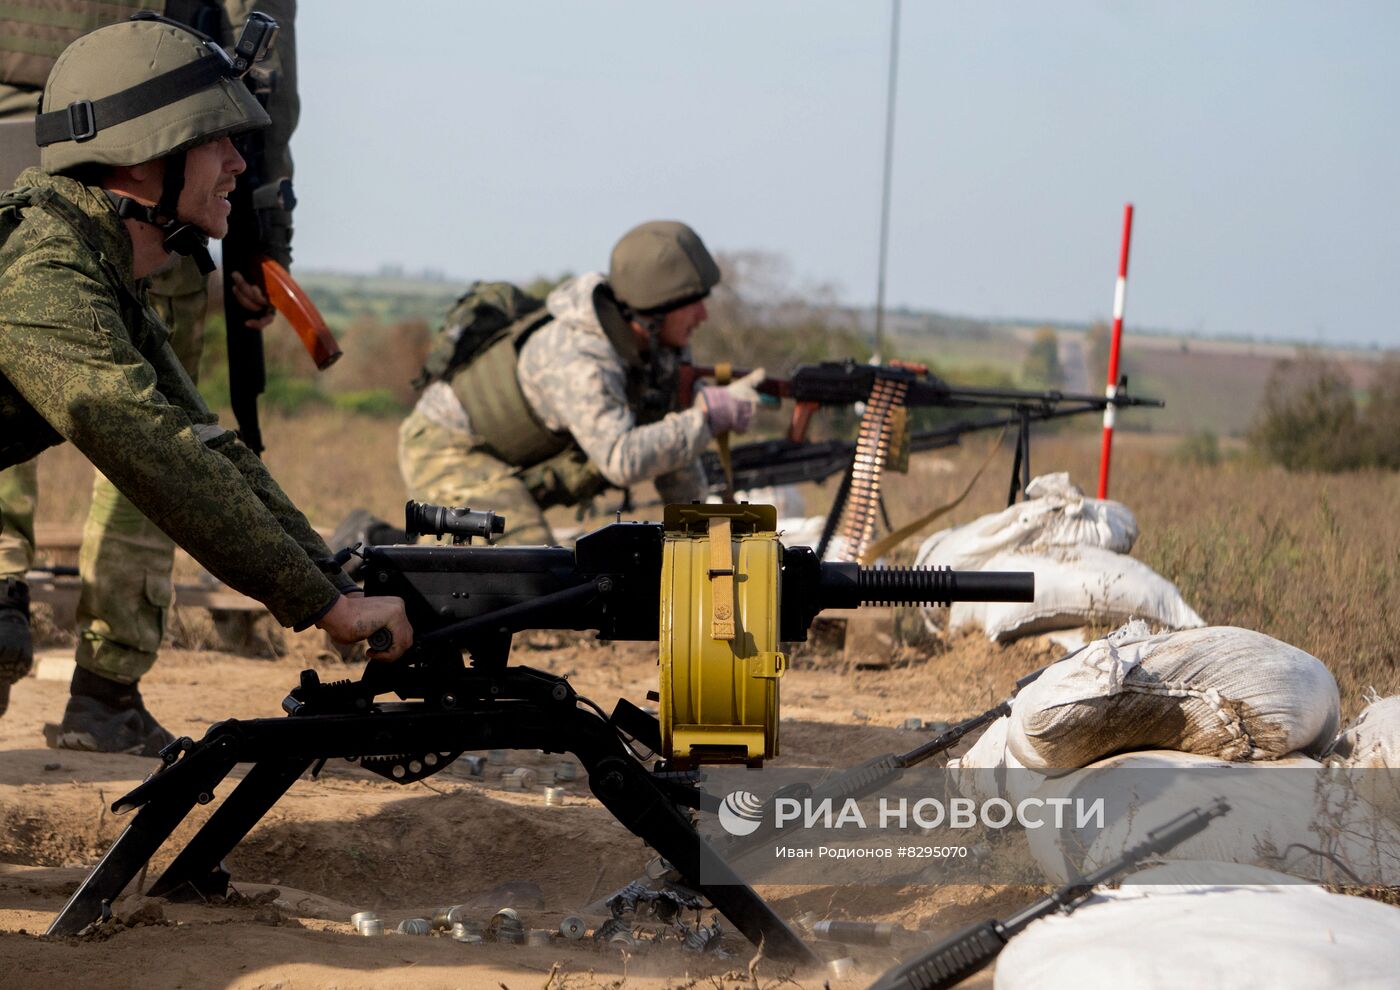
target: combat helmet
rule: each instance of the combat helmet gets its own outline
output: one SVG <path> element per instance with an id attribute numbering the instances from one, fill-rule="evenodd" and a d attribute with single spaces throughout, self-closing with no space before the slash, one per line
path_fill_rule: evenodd
<path id="1" fill-rule="evenodd" d="M 633 228 L 618 241 L 611 254 L 609 282 L 616 297 L 632 311 L 647 314 L 667 312 L 706 297 L 720 280 L 720 269 L 692 227 L 677 221 L 650 221 Z"/>
<path id="2" fill-rule="evenodd" d="M 123 166 L 167 158 L 165 187 L 155 208 L 128 201 L 118 204 L 119 212 L 167 229 L 167 248 L 197 256 L 199 233 L 175 223 L 175 211 L 184 179 L 184 151 L 195 145 L 270 125 L 270 117 L 240 79 L 265 52 L 278 32 L 276 22 L 261 13 L 251 13 L 232 55 L 209 37 L 181 23 L 154 14 L 144 13 L 79 37 L 61 53 L 49 75 L 35 122 L 36 143 L 41 147 L 40 166 L 51 174 L 68 173 L 86 166 Z M 191 231 L 176 241 L 171 236 L 181 231 Z"/>

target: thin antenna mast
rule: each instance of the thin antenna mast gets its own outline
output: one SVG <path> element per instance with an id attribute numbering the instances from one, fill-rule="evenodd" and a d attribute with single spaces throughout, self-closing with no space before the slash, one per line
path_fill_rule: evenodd
<path id="1" fill-rule="evenodd" d="M 892 10 L 883 173 L 882 198 L 879 244 L 878 278 L 872 363 L 881 363 L 884 348 L 883 331 L 890 200 L 896 97 L 897 67 L 900 12 L 901 0 L 892 0 Z"/>

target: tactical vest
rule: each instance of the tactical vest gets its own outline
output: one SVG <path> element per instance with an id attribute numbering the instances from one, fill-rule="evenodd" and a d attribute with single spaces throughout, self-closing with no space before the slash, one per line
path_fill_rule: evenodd
<path id="1" fill-rule="evenodd" d="M 23 221 L 23 210 L 39 207 L 67 224 L 93 255 L 100 256 L 99 240 L 89 217 L 73 204 L 53 190 L 23 187 L 0 194 L 0 278 L 22 254 L 22 245 L 11 237 Z M 23 397 L 12 383 L 0 371 L 0 469 L 30 460 L 44 450 L 62 443 L 64 439 Z M 126 284 L 120 274 L 104 260 L 109 282 L 116 287 L 121 315 L 127 326 L 139 326 L 144 319 L 145 304 Z M 0 334 L 7 331 L 0 313 Z"/>
<path id="2" fill-rule="evenodd" d="M 450 377 L 451 384 L 485 450 L 512 466 L 527 468 L 552 459 L 576 447 L 570 434 L 548 430 L 520 391 L 517 370 L 519 352 L 529 337 L 553 319 L 549 313 L 538 309 L 525 315 L 492 337 L 481 350 Z M 593 303 L 606 337 L 626 368 L 628 402 L 639 425 L 658 421 L 673 409 L 677 397 L 678 368 L 642 359 L 628 323 L 607 285 L 600 285 L 594 290 Z"/>
<path id="3" fill-rule="evenodd" d="M 43 88 L 56 59 L 68 45 L 79 37 L 103 26 L 121 21 L 140 11 L 155 11 L 218 39 L 222 34 L 222 6 L 214 0 L 68 0 L 60 4 L 53 0 L 5 0 L 0 13 L 0 83 L 39 90 Z"/>

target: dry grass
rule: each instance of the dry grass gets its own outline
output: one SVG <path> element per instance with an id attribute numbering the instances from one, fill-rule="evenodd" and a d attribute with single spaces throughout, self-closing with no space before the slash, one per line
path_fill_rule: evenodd
<path id="1" fill-rule="evenodd" d="M 1111 494 L 1134 509 L 1143 533 L 1133 554 L 1177 584 L 1187 601 L 1210 622 L 1254 628 L 1313 653 L 1332 669 L 1341 685 L 1345 714 L 1354 716 L 1368 687 L 1386 695 L 1400 692 L 1400 473 L 1360 472 L 1326 475 L 1293 473 L 1233 459 L 1213 468 L 1183 464 L 1170 456 L 1174 440 L 1123 434 L 1116 449 Z M 351 508 L 362 505 L 390 520 L 399 520 L 405 496 L 396 466 L 396 422 L 319 411 L 294 419 L 269 416 L 265 425 L 268 465 L 316 525 L 331 527 Z M 890 505 L 897 523 L 953 499 L 986 454 L 988 439 L 974 438 L 961 450 L 919 456 L 910 476 L 889 478 Z M 77 523 L 85 510 L 91 470 L 71 447 L 46 453 L 41 465 L 41 521 Z M 1033 471 L 1068 470 L 1078 485 L 1092 492 L 1097 478 L 1097 432 L 1084 430 L 1036 439 Z M 966 502 L 937 525 L 959 524 L 1005 506 L 1010 463 L 1009 449 L 1002 449 Z M 834 487 L 813 487 L 808 504 L 818 512 Z"/>
<path id="2" fill-rule="evenodd" d="M 1110 495 L 1134 509 L 1142 534 L 1132 554 L 1175 583 L 1189 604 L 1210 623 L 1252 628 L 1309 651 L 1325 662 L 1338 678 L 1346 716 L 1355 716 L 1369 687 L 1385 695 L 1400 693 L 1400 483 L 1400 473 L 1371 471 L 1331 474 L 1291 473 L 1239 459 L 1211 467 L 1184 464 L 1171 456 L 1174 440 L 1125 435 L 1117 437 Z M 947 458 L 958 470 L 940 473 L 931 458 L 916 466 L 909 477 L 893 481 L 891 504 L 907 506 L 907 516 L 950 500 L 963 489 L 969 472 L 985 455 L 986 441 L 976 440 Z M 1032 463 L 1033 473 L 1068 469 L 1073 480 L 1092 495 L 1097 483 L 1098 435 L 1087 431 L 1037 439 Z M 1004 450 L 948 524 L 959 524 L 1005 506 L 1011 455 Z"/>

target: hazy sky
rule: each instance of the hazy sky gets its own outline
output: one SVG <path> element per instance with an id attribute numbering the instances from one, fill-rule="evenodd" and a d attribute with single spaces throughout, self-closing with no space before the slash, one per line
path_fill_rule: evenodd
<path id="1" fill-rule="evenodd" d="M 1400 3 L 1386 2 L 940 2 L 904 0 L 902 16 L 887 303 L 982 317 L 1104 318 L 1110 312 L 1124 202 L 1137 205 L 1126 322 L 1159 328 L 1400 346 Z M 364 0 L 302 0 L 298 26 L 303 114 L 293 146 L 298 168 L 297 265 L 372 272 L 385 263 L 442 270 L 454 279 L 513 278 L 605 267 L 611 245 L 631 224 L 660 216 L 687 220 L 716 251 L 763 250 L 785 257 L 799 285 L 832 285 L 844 302 L 874 303 L 890 3 L 879 0 L 635 0 L 371 3 Z"/>

